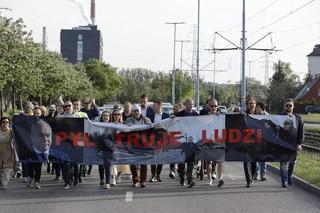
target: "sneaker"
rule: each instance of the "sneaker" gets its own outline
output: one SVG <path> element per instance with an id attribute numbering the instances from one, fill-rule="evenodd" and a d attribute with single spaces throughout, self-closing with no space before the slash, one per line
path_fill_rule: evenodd
<path id="1" fill-rule="evenodd" d="M 157 180 L 155 176 L 152 176 L 149 181 L 150 182 L 156 182 Z"/>
<path id="2" fill-rule="evenodd" d="M 117 180 L 113 179 L 111 185 L 114 186 L 116 185 L 116 181 Z"/>
<path id="3" fill-rule="evenodd" d="M 110 184 L 105 184 L 104 188 L 106 189 L 110 189 Z"/>
<path id="4" fill-rule="evenodd" d="M 78 185 L 78 181 L 73 181 L 73 185 L 76 186 Z"/>
<path id="5" fill-rule="evenodd" d="M 54 181 L 59 181 L 60 179 L 59 175 L 58 177 L 57 175 L 54 179 Z"/>
<path id="6" fill-rule="evenodd" d="M 189 188 L 193 188 L 191 187 L 195 186 L 195 182 L 191 181 L 188 187 Z"/>
<path id="7" fill-rule="evenodd" d="M 284 188 L 287 188 L 287 182 L 282 182 L 282 185 L 280 185 Z"/>
<path id="8" fill-rule="evenodd" d="M 185 185 L 184 180 L 184 178 L 180 178 L 180 185 L 183 186 Z"/>
<path id="9" fill-rule="evenodd" d="M 212 174 L 212 180 L 215 180 L 216 178 L 216 173 L 214 171 Z"/>
<path id="10" fill-rule="evenodd" d="M 136 188 L 139 187 L 139 183 L 135 183 L 131 186 Z"/>
<path id="11" fill-rule="evenodd" d="M 146 187 L 145 183 L 141 183 L 140 186 L 141 188 L 145 188 Z"/>
<path id="12" fill-rule="evenodd" d="M 23 180 L 24 183 L 28 183 L 28 178 L 26 177 L 24 177 Z"/>
<path id="13" fill-rule="evenodd" d="M 26 186 L 29 187 L 30 187 L 32 183 L 32 179 L 30 177 L 27 181 L 27 182 Z"/>
<path id="14" fill-rule="evenodd" d="M 212 178 L 209 178 L 209 181 L 208 183 L 211 187 L 213 185 L 213 181 Z"/>
<path id="15" fill-rule="evenodd" d="M 69 183 L 68 185 L 67 183 L 64 187 L 65 190 L 69 189 L 70 187 Z"/>
<path id="16" fill-rule="evenodd" d="M 102 180 L 100 180 L 100 185 L 103 186 L 104 186 L 104 181 Z"/>
<path id="17" fill-rule="evenodd" d="M 83 183 L 83 178 L 81 177 L 79 177 L 79 183 Z"/>
<path id="18" fill-rule="evenodd" d="M 253 183 L 252 185 L 252 182 L 247 182 L 246 188 L 247 187 L 248 188 L 252 187 Z"/>
<path id="19" fill-rule="evenodd" d="M 172 171 L 170 171 L 169 176 L 172 180 L 173 179 L 175 178 L 175 173 Z"/>
<path id="20" fill-rule="evenodd" d="M 225 180 L 221 179 L 218 181 L 218 185 L 216 186 L 221 187 L 223 184 L 224 186 L 224 181 Z"/>
<path id="21" fill-rule="evenodd" d="M 35 188 L 37 189 L 41 189 L 40 183 L 39 182 L 35 182 L 34 185 Z"/>
<path id="22" fill-rule="evenodd" d="M 157 182 L 162 182 L 161 178 L 160 177 L 159 175 L 156 179 Z"/>

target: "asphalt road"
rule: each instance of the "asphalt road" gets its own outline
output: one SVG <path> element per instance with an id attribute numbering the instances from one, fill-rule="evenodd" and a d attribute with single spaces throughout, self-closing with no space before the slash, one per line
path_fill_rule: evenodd
<path id="1" fill-rule="evenodd" d="M 135 188 L 131 187 L 131 182 L 127 176 L 123 177 L 120 184 L 110 189 L 106 190 L 99 186 L 99 180 L 96 168 L 94 174 L 86 178 L 84 183 L 77 186 L 72 186 L 68 191 L 64 190 L 62 181 L 53 181 L 53 176 L 44 173 L 41 184 L 42 189 L 27 188 L 21 179 L 13 179 L 10 183 L 6 191 L 0 190 L 0 213 L 62 213 L 66 212 L 71 213 L 141 213 L 153 212 L 174 213 L 202 212 L 253 213 L 320 213 L 320 198 L 312 195 L 296 186 L 293 186 L 285 189 L 280 187 L 280 183 L 279 176 L 271 173 L 267 177 L 267 181 L 263 182 L 259 181 L 255 181 L 253 188 L 246 188 L 242 167 L 242 163 L 225 163 L 225 185 L 221 188 L 216 187 L 217 181 L 214 182 L 215 186 L 209 186 L 206 179 L 202 181 L 195 179 L 197 185 L 191 189 L 180 186 L 177 179 L 171 181 L 168 176 L 168 169 L 165 169 L 162 176 L 163 182 L 159 183 L 148 183 L 147 188 Z"/>

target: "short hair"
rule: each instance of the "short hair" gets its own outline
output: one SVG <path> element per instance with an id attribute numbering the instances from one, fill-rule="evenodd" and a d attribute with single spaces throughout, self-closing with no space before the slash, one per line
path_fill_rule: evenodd
<path id="1" fill-rule="evenodd" d="M 10 121 L 9 117 L 4 116 L 4 117 L 1 118 L 0 122 L 2 122 L 4 120 L 9 120 L 10 123 Z"/>
<path id="2" fill-rule="evenodd" d="M 81 104 L 81 99 L 74 99 L 73 98 L 72 103 L 75 102 L 80 102 Z"/>
<path id="3" fill-rule="evenodd" d="M 42 111 L 40 106 L 37 106 L 32 109 L 35 110 L 40 109 L 38 110 Z"/>
<path id="4" fill-rule="evenodd" d="M 249 101 L 252 100 L 255 102 L 256 102 L 256 98 L 252 96 L 251 96 L 246 99 L 246 103 L 247 105 Z"/>
<path id="5" fill-rule="evenodd" d="M 286 98 L 285 103 L 287 102 L 291 102 L 294 103 L 294 99 L 292 98 Z"/>
<path id="6" fill-rule="evenodd" d="M 158 100 L 156 100 L 152 102 L 160 105 L 162 105 L 162 101 Z"/>
<path id="7" fill-rule="evenodd" d="M 193 104 L 194 102 L 192 98 L 189 98 L 185 99 L 185 100 L 183 104 L 184 104 L 185 106 L 186 102 L 191 101 Z"/>
<path id="8" fill-rule="evenodd" d="M 140 99 L 143 99 L 148 98 L 146 94 L 142 94 L 140 97 Z"/>

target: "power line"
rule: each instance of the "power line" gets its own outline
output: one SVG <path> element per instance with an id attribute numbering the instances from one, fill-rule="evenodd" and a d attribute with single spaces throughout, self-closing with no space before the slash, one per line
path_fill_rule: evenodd
<path id="1" fill-rule="evenodd" d="M 272 32 L 275 33 L 283 33 L 295 31 L 306 28 L 311 27 L 315 25 L 320 25 L 320 21 L 319 21 L 312 23 L 308 24 L 298 27 L 284 30 Z"/>
<path id="2" fill-rule="evenodd" d="M 292 11 L 291 11 L 283 16 L 282 16 L 269 24 L 260 28 L 252 33 L 247 37 L 249 37 L 264 29 L 269 27 L 277 23 L 287 17 L 302 9 L 310 4 L 316 0 L 312 0 L 308 2 Z"/>

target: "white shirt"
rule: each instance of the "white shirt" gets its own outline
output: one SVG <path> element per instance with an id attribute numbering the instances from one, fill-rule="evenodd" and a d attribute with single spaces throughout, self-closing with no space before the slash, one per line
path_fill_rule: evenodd
<path id="1" fill-rule="evenodd" d="M 146 117 L 147 107 L 145 108 L 141 108 L 141 114 L 145 117 Z"/>
<path id="2" fill-rule="evenodd" d="M 156 123 L 162 120 L 162 112 L 158 113 L 155 113 L 154 122 L 155 123 Z"/>

